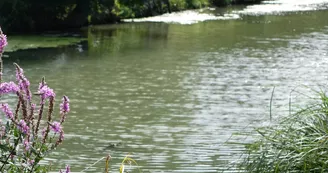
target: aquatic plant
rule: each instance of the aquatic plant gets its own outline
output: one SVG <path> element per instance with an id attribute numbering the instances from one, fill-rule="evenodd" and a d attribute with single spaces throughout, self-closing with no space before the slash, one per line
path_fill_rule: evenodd
<path id="1" fill-rule="evenodd" d="M 42 78 L 36 93 L 34 94 L 30 91 L 30 83 L 23 70 L 18 64 L 14 63 L 16 70 L 16 82 L 12 81 L 8 82 L 2 82 L 2 71 L 3 67 L 2 58 L 2 54 L 7 44 L 7 38 L 0 29 L 0 96 L 9 95 L 15 96 L 17 99 L 17 103 L 14 109 L 10 108 L 13 106 L 0 101 L 0 109 L 4 116 L 0 122 L 0 172 L 20 172 L 24 173 L 41 172 L 45 172 L 49 171 L 49 166 L 40 164 L 41 159 L 42 160 L 63 142 L 64 136 L 63 124 L 70 110 L 69 107 L 69 100 L 67 96 L 63 96 L 62 102 L 60 106 L 59 114 L 60 116 L 58 121 L 54 121 L 55 93 L 46 83 L 45 78 Z M 37 105 L 32 98 L 34 95 L 39 98 L 39 102 Z M 67 166 L 66 173 L 70 172 L 69 166 Z"/>
<path id="2" fill-rule="evenodd" d="M 328 96 L 322 91 L 316 93 L 320 96 L 317 102 L 309 104 L 309 106 L 287 117 L 283 118 L 278 124 L 271 126 L 257 129 L 257 131 L 260 135 L 260 138 L 256 141 L 248 145 L 247 154 L 244 161 L 239 166 L 248 172 L 260 173 L 265 172 L 328 172 L 328 154 L 327 156 L 328 148 Z"/>
<path id="3" fill-rule="evenodd" d="M 130 157 L 132 155 L 128 154 L 123 160 L 120 167 L 119 171 L 120 173 L 124 173 L 125 171 L 126 164 L 127 165 L 131 165 L 129 166 L 133 165 L 137 166 L 138 171 L 141 172 L 141 170 L 140 170 L 138 165 L 136 161 Z"/>

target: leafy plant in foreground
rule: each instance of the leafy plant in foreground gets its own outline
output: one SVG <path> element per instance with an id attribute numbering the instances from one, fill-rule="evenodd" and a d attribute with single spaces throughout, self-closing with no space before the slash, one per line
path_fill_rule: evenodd
<path id="1" fill-rule="evenodd" d="M 63 124 L 70 110 L 69 103 L 69 99 L 67 96 L 63 96 L 59 113 L 60 117 L 58 121 L 54 121 L 54 116 L 55 92 L 46 83 L 45 79 L 43 77 L 35 95 L 30 90 L 30 82 L 24 74 L 23 70 L 18 64 L 14 63 L 16 70 L 16 82 L 2 82 L 2 73 L 3 65 L 1 57 L 5 47 L 7 44 L 7 39 L 0 29 L 0 96 L 10 94 L 16 96 L 17 103 L 14 110 L 9 104 L 0 101 L 0 109 L 4 116 L 4 117 L 0 123 L 0 172 L 20 172 L 24 173 L 41 172 L 47 172 L 50 166 L 40 165 L 40 161 L 63 142 L 64 136 Z M 39 96 L 39 102 L 36 104 L 32 98 L 33 95 Z M 69 172 L 69 167 L 66 168 L 66 173 Z"/>

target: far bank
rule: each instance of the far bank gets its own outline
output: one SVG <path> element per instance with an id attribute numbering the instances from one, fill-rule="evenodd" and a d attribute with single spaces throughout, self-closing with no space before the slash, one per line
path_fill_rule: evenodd
<path id="1" fill-rule="evenodd" d="M 197 9 L 211 6 L 216 7 L 221 7 L 233 4 L 243 4 L 258 3 L 262 0 L 132 0 L 61 0 L 52 0 L 39 2 L 32 0 L 19 0 L 15 1 L 9 0 L 4 0 L 0 5 L 0 24 L 6 33 L 27 33 L 53 31 L 66 31 L 73 28 L 79 28 L 85 26 L 99 24 L 108 24 L 120 22 L 121 19 L 132 18 L 137 18 L 155 16 L 166 13 L 180 11 L 190 9 Z"/>

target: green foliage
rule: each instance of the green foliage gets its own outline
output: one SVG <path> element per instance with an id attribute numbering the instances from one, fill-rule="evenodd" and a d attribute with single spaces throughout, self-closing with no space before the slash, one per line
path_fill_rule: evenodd
<path id="1" fill-rule="evenodd" d="M 125 18 L 130 17 L 135 17 L 135 12 L 133 12 L 133 10 L 127 6 L 128 4 L 127 5 L 123 4 L 120 3 L 119 0 L 115 0 L 114 3 L 114 7 L 112 11 L 115 15 Z"/>
<path id="2" fill-rule="evenodd" d="M 190 7 L 195 8 L 202 8 L 208 6 L 209 6 L 209 4 L 208 0 L 189 0 L 189 3 L 188 3 Z"/>
<path id="3" fill-rule="evenodd" d="M 68 1 L 59 0 L 57 4 L 55 1 L 49 1 L 41 2 L 38 0 L 5 0 L 0 4 L 0 16 L 2 16 L 1 21 L 2 26 L 5 26 L 6 31 L 6 27 L 16 31 L 20 31 L 33 30 L 37 28 L 42 28 L 46 25 L 50 27 L 55 26 L 51 22 L 55 22 L 62 20 L 64 20 L 74 7 L 70 0 Z"/>
<path id="4" fill-rule="evenodd" d="M 115 5 L 113 9 L 113 13 L 122 18 L 131 18 L 138 17 L 151 16 L 168 12 L 173 11 L 178 11 L 187 9 L 191 9 L 202 8 L 210 5 L 209 1 L 207 0 L 145 0 L 141 1 L 141 0 L 137 1 L 119 0 L 115 0 Z"/>
<path id="5" fill-rule="evenodd" d="M 188 5 L 186 1 L 184 0 L 170 0 L 170 1 L 172 8 L 173 11 L 177 11 L 187 9 Z"/>
<path id="6" fill-rule="evenodd" d="M 285 118 L 277 125 L 269 127 L 265 127 L 257 130 L 261 137 L 259 140 L 247 146 L 248 150 L 248 154 L 243 163 L 240 164 L 241 167 L 249 172 L 269 172 L 328 172 L 328 157 L 327 153 L 328 145 L 328 97 L 322 92 L 318 92 L 320 99 L 320 103 L 312 104 L 306 108 L 301 110 L 295 114 Z"/>
<path id="7" fill-rule="evenodd" d="M 118 21 L 121 18 L 130 18 L 152 16 L 173 11 L 178 11 L 188 9 L 201 8 L 212 5 L 220 6 L 235 3 L 253 3 L 261 1 L 259 0 L 50 0 L 46 1 L 36 0 L 0 0 L 0 23 L 5 31 L 18 32 L 34 31 L 55 30 L 80 27 L 89 24 L 109 23 Z"/>

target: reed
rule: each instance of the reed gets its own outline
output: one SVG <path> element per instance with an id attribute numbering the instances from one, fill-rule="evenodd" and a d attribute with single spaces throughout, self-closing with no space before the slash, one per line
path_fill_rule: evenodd
<path id="1" fill-rule="evenodd" d="M 322 91 L 320 91 L 315 93 L 319 96 L 316 102 L 311 104 L 295 113 L 283 118 L 276 125 L 255 129 L 260 135 L 259 139 L 252 143 L 247 145 L 247 151 L 245 159 L 239 165 L 241 169 L 251 173 L 282 172 L 328 172 L 328 96 Z"/>

